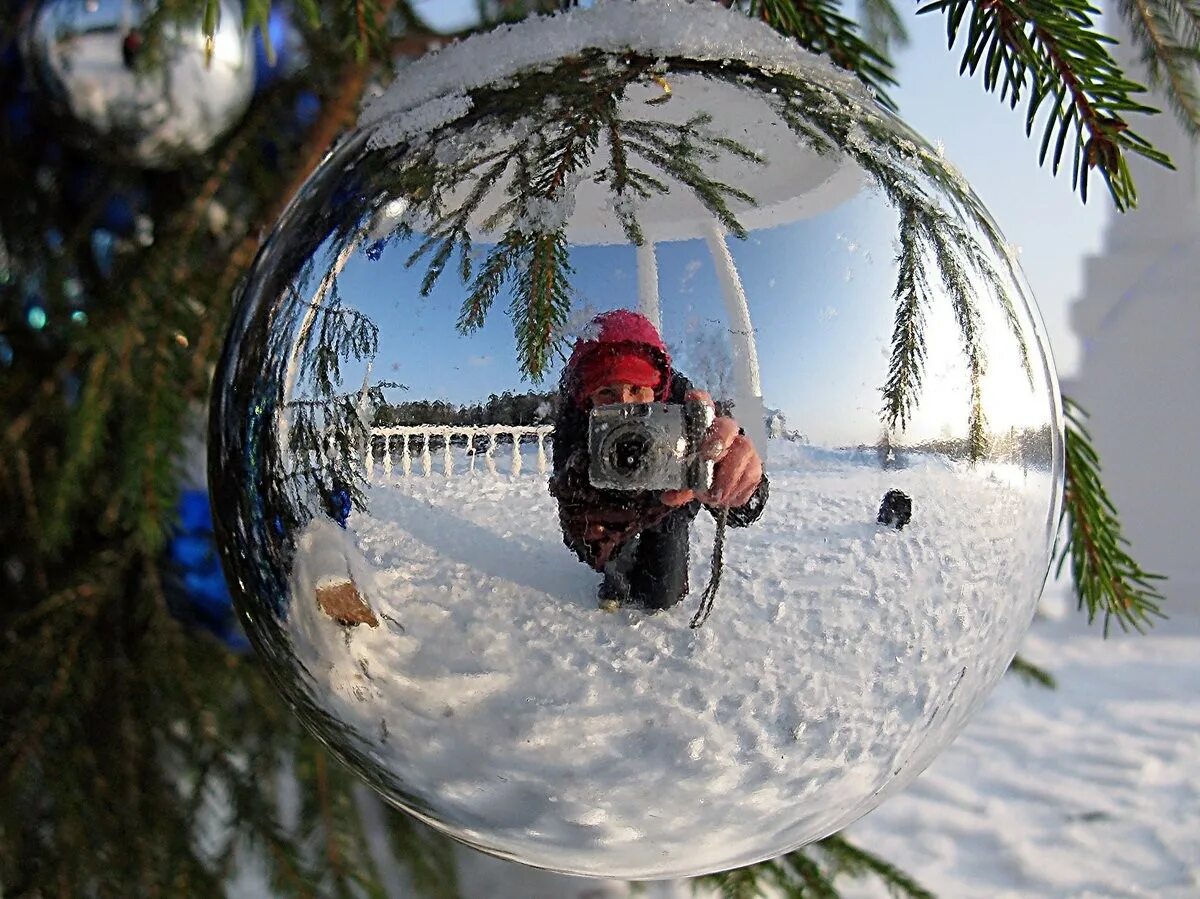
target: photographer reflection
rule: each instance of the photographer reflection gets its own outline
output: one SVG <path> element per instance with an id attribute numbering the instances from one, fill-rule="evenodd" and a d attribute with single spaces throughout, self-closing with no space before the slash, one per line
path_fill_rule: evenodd
<path id="1" fill-rule="evenodd" d="M 652 610 L 670 608 L 688 593 L 688 535 L 690 523 L 702 506 L 734 527 L 748 526 L 761 515 L 769 490 L 759 453 L 732 418 L 716 415 L 711 398 L 674 369 L 660 334 L 649 320 L 634 312 L 619 310 L 598 315 L 575 345 L 561 380 L 559 411 L 554 434 L 551 493 L 558 501 L 564 542 L 584 562 L 605 575 L 599 591 L 599 608 L 612 612 L 624 605 Z"/>

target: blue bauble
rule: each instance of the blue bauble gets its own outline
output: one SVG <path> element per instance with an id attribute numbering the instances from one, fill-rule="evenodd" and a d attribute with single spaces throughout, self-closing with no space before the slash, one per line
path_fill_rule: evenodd
<path id="1" fill-rule="evenodd" d="M 265 37 L 262 30 L 256 30 L 254 40 L 255 62 L 255 79 L 254 88 L 257 93 L 296 73 L 306 62 L 303 38 L 293 19 L 292 12 L 284 6 L 274 5 L 269 13 Z M 267 47 L 268 39 L 274 56 L 273 61 Z"/>
<path id="2" fill-rule="evenodd" d="M 178 508 L 178 525 L 167 547 L 167 556 L 174 574 L 169 601 L 172 613 L 179 619 L 190 626 L 210 632 L 236 653 L 248 650 L 249 644 L 237 621 L 228 587 L 217 554 L 207 491 L 190 489 L 182 492 Z"/>

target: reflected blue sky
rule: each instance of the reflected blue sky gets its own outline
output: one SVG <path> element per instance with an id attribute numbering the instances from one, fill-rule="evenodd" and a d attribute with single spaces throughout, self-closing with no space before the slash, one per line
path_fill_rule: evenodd
<path id="1" fill-rule="evenodd" d="M 866 197 L 805 223 L 753 233 L 747 241 L 728 240 L 751 304 L 767 406 L 785 410 L 790 428 L 822 432 L 826 441 L 872 440 L 878 432 L 878 389 L 886 377 L 887 345 L 893 310 L 895 220 L 878 199 Z M 1100 189 L 1087 208 L 1081 205 L 1065 179 L 1054 179 L 1036 167 L 1036 145 L 1022 134 L 1022 121 L 970 81 L 956 76 L 956 55 L 945 51 L 941 17 L 909 17 L 915 43 L 897 56 L 901 88 L 894 91 L 905 119 L 960 167 L 1014 245 L 1045 317 L 1060 370 L 1076 365 L 1075 341 L 1065 324 L 1067 307 L 1078 291 L 1082 256 L 1097 246 L 1106 210 Z M 453 329 L 463 295 L 456 276 L 449 269 L 428 298 L 418 297 L 419 272 L 404 268 L 405 247 L 393 245 L 378 262 L 359 257 L 344 270 L 340 286 L 344 296 L 381 325 L 380 353 L 371 380 L 397 380 L 411 388 L 393 398 L 439 398 L 454 403 L 478 402 L 492 393 L 530 388 L 516 368 L 511 324 L 502 295 L 484 328 L 465 337 Z M 697 364 L 689 350 L 689 334 L 726 327 L 726 315 L 706 244 L 696 239 L 657 245 L 664 336 L 686 373 Z M 599 310 L 636 306 L 636 261 L 631 247 L 585 247 L 572 250 L 577 307 Z M 957 410 L 967 398 L 953 361 L 932 358 L 929 369 L 938 402 Z M 436 12 L 438 27 L 460 26 L 474 4 L 450 0 L 421 7 Z M 1039 415 L 1017 409 L 1028 397 L 1012 397 L 1011 410 L 991 417 L 995 425 L 1032 423 Z M 944 433 L 948 427 L 931 416 L 920 425 L 923 433 Z M 1014 366 L 1010 357 L 992 361 L 1001 374 Z M 346 387 L 353 388 L 362 371 L 347 370 Z M 965 422 L 966 415 L 944 410 L 940 417 Z M 556 365 L 543 387 L 551 386 L 561 367 Z M 1012 394 L 1010 380 L 997 393 Z"/>
<path id="2" fill-rule="evenodd" d="M 916 16 L 910 6 L 900 8 L 913 41 L 908 48 L 892 52 L 899 86 L 891 90 L 905 121 L 932 143 L 945 146 L 946 155 L 966 176 L 1011 242 L 1019 248 L 1021 263 L 1043 314 L 1060 374 L 1075 372 L 1079 361 L 1079 344 L 1068 323 L 1068 308 L 1082 290 L 1082 258 L 1099 250 L 1102 230 L 1112 207 L 1100 178 L 1093 178 L 1091 199 L 1085 206 L 1072 190 L 1067 172 L 1055 177 L 1038 166 L 1038 140 L 1024 136 L 1024 108 L 1014 111 L 983 90 L 979 79 L 958 76 L 961 45 L 953 51 L 946 50 L 945 17 L 939 14 Z M 433 26 L 446 29 L 465 27 L 474 15 L 475 0 L 418 0 L 417 6 Z M 1111 5 L 1103 0 L 1094 5 L 1106 11 Z"/>

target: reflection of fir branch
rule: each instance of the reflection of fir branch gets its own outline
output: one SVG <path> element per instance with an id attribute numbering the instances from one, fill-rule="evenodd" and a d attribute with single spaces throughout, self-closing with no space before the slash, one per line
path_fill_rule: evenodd
<path id="1" fill-rule="evenodd" d="M 968 430 L 968 439 L 971 460 L 975 461 L 986 455 L 988 444 L 982 398 L 982 380 L 986 373 L 986 357 L 981 343 L 979 310 L 976 305 L 973 287 L 963 262 L 956 252 L 958 244 L 950 240 L 946 229 L 933 227 L 927 233 L 935 252 L 944 285 L 949 295 L 954 315 L 962 336 L 970 382 L 970 410 Z"/>
<path id="2" fill-rule="evenodd" d="M 710 114 L 700 114 L 681 125 L 667 122 L 625 121 L 618 123 L 624 137 L 624 144 L 665 173 L 692 190 L 696 197 L 727 230 L 744 239 L 747 233 L 728 206 L 727 197 L 755 206 L 756 198 L 735 187 L 715 180 L 704 174 L 703 163 L 718 160 L 722 151 L 744 161 L 761 165 L 764 161 L 761 156 L 729 137 L 707 131 L 713 120 Z"/>
<path id="3" fill-rule="evenodd" d="M 929 290 L 921 260 L 918 213 L 911 204 L 902 209 L 900 225 L 900 250 L 897 260 L 899 268 L 896 287 L 893 292 L 896 310 L 888 377 L 883 390 L 884 399 L 883 420 L 888 430 L 904 429 L 915 407 L 922 382 L 926 353 L 923 306 L 929 303 Z"/>
<path id="4" fill-rule="evenodd" d="M 469 228 L 470 221 L 480 204 L 509 166 L 511 153 L 493 153 L 478 161 L 484 165 L 491 163 L 477 178 L 475 186 L 460 207 L 451 214 L 442 217 L 434 226 L 430 235 L 410 256 L 408 262 L 410 266 L 427 253 L 433 253 L 421 286 L 422 295 L 427 296 L 442 273 L 456 245 L 460 252 L 460 275 L 464 281 L 469 280 L 471 273 L 470 259 L 472 246 Z"/>
<path id="5" fill-rule="evenodd" d="M 971 386 L 970 440 L 973 452 L 986 453 L 987 441 L 981 390 L 985 364 L 980 338 L 980 321 L 975 299 L 979 291 L 970 278 L 978 278 L 1001 305 L 1006 322 L 1015 339 L 1023 368 L 1032 382 L 1026 336 L 1018 319 L 1011 285 L 1017 283 L 1017 274 L 1003 239 L 977 198 L 949 167 L 898 132 L 898 126 L 865 104 L 793 75 L 723 67 L 707 67 L 708 74 L 733 82 L 752 78 L 769 91 L 781 120 L 800 138 L 819 152 L 824 143 L 841 149 L 873 179 L 900 214 L 901 264 L 893 296 L 898 305 L 888 377 L 884 387 L 883 423 L 890 428 L 909 418 L 916 406 L 924 359 L 923 316 L 918 315 L 920 296 L 930 297 L 926 257 L 938 267 L 938 278 L 946 287 L 963 336 Z M 949 215 L 938 202 L 918 187 L 917 175 L 930 179 L 964 220 L 976 227 L 1007 271 L 1001 272 L 978 239 Z"/>
<path id="6" fill-rule="evenodd" d="M 367 315 L 343 305 L 335 278 L 327 277 L 314 300 L 295 306 L 305 314 L 298 345 L 283 351 L 300 359 L 299 378 L 304 387 L 296 399 L 286 400 L 282 414 L 287 418 L 286 459 L 273 460 L 274 477 L 279 487 L 285 491 L 289 514 L 300 520 L 315 513 L 314 500 L 322 503 L 336 482 L 348 489 L 355 504 L 361 504 L 364 481 L 361 456 L 369 444 L 369 428 L 359 409 L 361 391 L 347 392 L 342 387 L 342 368 L 348 360 L 371 361 L 378 350 L 378 327 Z M 386 382 L 369 388 L 369 397 L 379 399 L 383 386 L 398 386 Z"/>
<path id="7" fill-rule="evenodd" d="M 765 160 L 739 142 L 713 129 L 711 116 L 701 113 L 683 124 L 618 118 L 619 104 L 627 87 L 648 77 L 655 61 L 632 57 L 614 70 L 604 54 L 592 52 L 564 61 L 551 72 L 527 73 L 516 87 L 480 89 L 472 105 L 489 110 L 489 127 L 517 135 L 499 150 L 489 141 L 469 142 L 453 163 L 440 162 L 432 148 L 417 148 L 398 167 L 388 186 L 391 194 L 405 198 L 411 214 L 396 232 L 408 237 L 414 220 L 430 221 L 429 233 L 407 259 L 410 266 L 427 259 L 421 293 L 429 295 L 456 249 L 460 252 L 459 276 L 470 284 L 457 321 L 461 332 L 481 328 L 499 291 L 510 281 L 517 291 L 511 306 L 523 372 L 539 379 L 555 349 L 555 336 L 569 308 L 570 287 L 564 229 L 577 179 L 591 163 L 602 141 L 607 141 L 609 167 L 596 174 L 597 181 L 607 180 L 615 197 L 614 210 L 628 238 L 639 246 L 646 240 L 635 210 L 639 201 L 670 192 L 670 180 L 687 187 L 726 229 L 742 237 L 747 233 L 729 206 L 730 199 L 754 205 L 752 196 L 707 174 L 708 165 L 728 156 L 759 165 Z M 477 272 L 471 264 L 472 233 L 499 231 L 504 232 Z M 476 221 L 488 196 L 503 188 L 507 199 L 481 221 Z M 470 192 L 454 208 L 445 209 L 445 196 L 473 181 Z"/>
<path id="8" fill-rule="evenodd" d="M 569 274 L 573 271 L 569 265 L 566 239 L 561 232 L 535 235 L 531 241 L 527 263 L 519 269 L 515 284 L 514 297 L 510 308 L 517 334 L 518 354 L 522 368 L 533 380 L 538 381 L 544 375 L 554 336 L 565 322 L 570 309 Z"/>
<path id="9" fill-rule="evenodd" d="M 1098 614 L 1103 617 L 1105 635 L 1113 618 L 1125 630 L 1131 627 L 1140 631 L 1155 617 L 1163 617 L 1158 607 L 1163 598 L 1153 584 L 1164 577 L 1144 571 L 1125 549 L 1130 544 L 1122 534 L 1116 510 L 1101 482 L 1098 459 L 1089 434 L 1083 424 L 1086 413 L 1065 396 L 1063 406 L 1066 420 L 1064 517 L 1069 518 L 1069 538 L 1060 549 L 1057 566 L 1059 575 L 1069 557 L 1074 586 L 1081 608 L 1086 605 L 1090 624 Z"/>

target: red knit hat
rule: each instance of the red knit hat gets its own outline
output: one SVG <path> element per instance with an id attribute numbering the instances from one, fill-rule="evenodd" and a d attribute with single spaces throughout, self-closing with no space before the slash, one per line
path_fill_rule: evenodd
<path id="1" fill-rule="evenodd" d="M 579 366 L 574 393 L 575 402 L 580 403 L 601 387 L 613 384 L 628 384 L 638 387 L 653 388 L 657 394 L 663 380 L 663 373 L 654 362 L 635 345 L 624 345 L 619 347 L 603 348 L 586 356 Z"/>
<path id="2" fill-rule="evenodd" d="M 597 389 L 607 384 L 623 383 L 652 388 L 660 400 L 669 394 L 670 358 L 662 339 L 654 325 L 642 315 L 626 310 L 616 310 L 596 316 L 576 343 L 566 369 L 566 382 L 572 398 L 579 406 Z"/>

